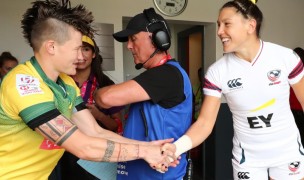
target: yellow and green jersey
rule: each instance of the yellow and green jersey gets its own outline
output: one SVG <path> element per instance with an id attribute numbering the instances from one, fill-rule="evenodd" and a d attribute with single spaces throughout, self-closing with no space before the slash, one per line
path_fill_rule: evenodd
<path id="1" fill-rule="evenodd" d="M 45 74 L 35 59 L 32 59 L 16 67 L 3 79 L 0 90 L 0 175 L 1 179 L 47 179 L 65 150 L 45 138 L 33 129 L 45 123 L 61 114 L 68 118 L 75 112 L 83 109 L 83 102 L 78 88 L 72 78 L 65 74 L 61 74 L 56 82 L 51 81 Z"/>

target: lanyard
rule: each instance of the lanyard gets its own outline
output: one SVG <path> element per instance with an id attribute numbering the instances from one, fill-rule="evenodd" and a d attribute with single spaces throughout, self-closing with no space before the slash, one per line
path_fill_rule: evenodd
<path id="1" fill-rule="evenodd" d="M 169 54 L 165 55 L 162 59 L 163 60 L 160 60 L 158 64 L 153 67 L 155 67 L 165 64 L 168 60 L 172 59 L 171 55 Z"/>

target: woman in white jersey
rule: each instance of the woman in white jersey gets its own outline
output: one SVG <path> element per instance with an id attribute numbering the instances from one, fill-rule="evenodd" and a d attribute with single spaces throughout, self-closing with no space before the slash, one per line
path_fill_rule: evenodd
<path id="1" fill-rule="evenodd" d="M 223 45 L 224 56 L 210 66 L 205 76 L 204 85 L 204 99 L 198 119 L 183 136 L 173 144 L 166 144 L 162 149 L 175 151 L 177 155 L 199 145 L 209 136 L 214 126 L 221 102 L 221 95 L 225 97 L 233 116 L 234 135 L 233 140 L 232 162 L 234 179 L 268 180 L 268 176 L 272 179 L 295 180 L 304 179 L 304 152 L 299 133 L 289 106 L 289 89 L 291 85 L 303 108 L 304 102 L 304 94 L 303 63 L 293 50 L 268 42 L 261 41 L 259 34 L 263 18 L 262 13 L 253 0 L 234 0 L 224 4 L 220 10 L 218 18 L 218 35 Z"/>

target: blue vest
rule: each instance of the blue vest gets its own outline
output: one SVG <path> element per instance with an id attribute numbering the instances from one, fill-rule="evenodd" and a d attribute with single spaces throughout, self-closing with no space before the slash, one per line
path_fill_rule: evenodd
<path id="1" fill-rule="evenodd" d="M 142 141 L 149 141 L 173 138 L 176 140 L 184 134 L 191 124 L 192 116 L 192 105 L 193 101 L 192 96 L 193 95 L 191 83 L 184 69 L 175 61 L 171 61 L 166 63 L 172 65 L 179 69 L 183 77 L 184 87 L 184 92 L 186 99 L 181 103 L 171 108 L 166 109 L 150 101 L 146 101 L 135 103 L 130 106 L 130 110 L 123 133 L 125 137 Z M 182 179 L 186 172 L 187 161 L 186 158 L 186 153 L 183 153 L 179 165 L 176 167 L 169 167 L 169 171 L 163 174 L 151 168 L 147 162 L 143 160 L 137 160 L 118 163 L 117 176 L 118 180 L 157 180 L 171 180 Z"/>

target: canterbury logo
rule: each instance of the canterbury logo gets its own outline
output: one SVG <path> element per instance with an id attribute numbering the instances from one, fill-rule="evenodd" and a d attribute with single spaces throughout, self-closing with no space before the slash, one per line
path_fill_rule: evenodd
<path id="1" fill-rule="evenodd" d="M 238 79 L 229 80 L 227 83 L 228 87 L 231 88 L 235 88 L 240 86 L 243 84 L 239 81 L 241 81 L 241 78 L 236 78 Z"/>
<path id="2" fill-rule="evenodd" d="M 249 173 L 250 172 L 238 172 L 238 178 L 241 179 L 250 179 L 249 175 L 248 177 Z"/>

